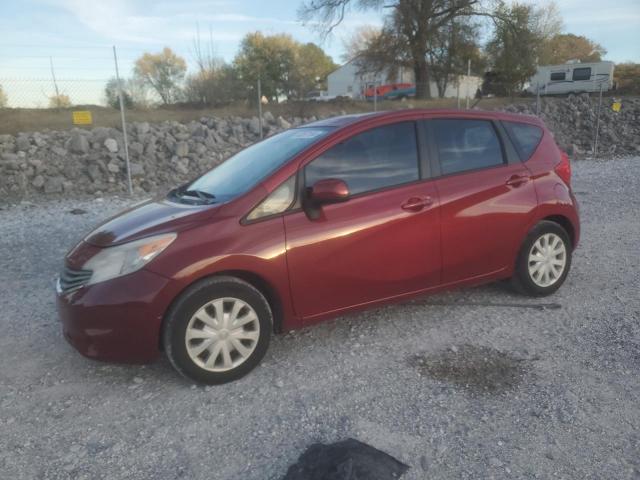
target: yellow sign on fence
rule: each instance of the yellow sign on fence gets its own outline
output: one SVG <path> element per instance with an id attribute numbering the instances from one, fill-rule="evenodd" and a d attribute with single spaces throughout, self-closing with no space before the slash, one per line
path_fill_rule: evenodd
<path id="1" fill-rule="evenodd" d="M 620 112 L 622 106 L 620 101 L 614 101 L 612 105 L 612 110 L 615 112 Z"/>
<path id="2" fill-rule="evenodd" d="M 88 125 L 92 124 L 92 115 L 91 111 L 72 111 L 73 119 L 73 124 L 78 125 Z"/>

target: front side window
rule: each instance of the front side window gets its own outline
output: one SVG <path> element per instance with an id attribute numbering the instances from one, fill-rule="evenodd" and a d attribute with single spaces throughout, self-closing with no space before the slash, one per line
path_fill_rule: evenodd
<path id="1" fill-rule="evenodd" d="M 550 74 L 550 80 L 553 81 L 558 81 L 565 80 L 565 72 L 554 72 Z"/>
<path id="2" fill-rule="evenodd" d="M 443 175 L 496 166 L 504 164 L 504 159 L 500 142 L 494 127 L 490 121 L 486 120 L 458 119 L 436 119 L 431 121 L 437 147 L 441 171 Z"/>
<path id="3" fill-rule="evenodd" d="M 305 185 L 309 187 L 319 180 L 330 178 L 341 179 L 347 184 L 352 195 L 419 180 L 417 143 L 414 122 L 404 122 L 371 129 L 354 136 L 329 149 L 305 167 Z"/>
<path id="4" fill-rule="evenodd" d="M 591 76 L 591 69 L 590 67 L 587 67 L 583 68 L 577 68 L 573 70 L 573 74 L 572 79 L 574 81 L 589 80 Z"/>
<path id="5" fill-rule="evenodd" d="M 214 198 L 216 202 L 228 201 L 246 192 L 255 185 L 306 148 L 327 135 L 333 129 L 329 127 L 302 127 L 284 131 L 255 144 L 239 152 L 212 170 L 206 173 L 184 188 L 185 191 L 201 192 Z"/>

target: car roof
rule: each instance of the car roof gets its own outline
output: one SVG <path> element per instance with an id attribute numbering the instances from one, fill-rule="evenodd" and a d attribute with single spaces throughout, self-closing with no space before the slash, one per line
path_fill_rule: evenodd
<path id="1" fill-rule="evenodd" d="M 413 118 L 450 117 L 472 118 L 475 117 L 509 121 L 523 122 L 543 126 L 543 122 L 536 116 L 488 110 L 428 109 L 402 109 L 398 110 L 342 115 L 328 118 L 316 121 L 305 125 L 305 127 L 313 127 L 317 126 L 328 127 L 337 127 L 339 128 L 366 122 L 373 120 L 377 121 Z"/>

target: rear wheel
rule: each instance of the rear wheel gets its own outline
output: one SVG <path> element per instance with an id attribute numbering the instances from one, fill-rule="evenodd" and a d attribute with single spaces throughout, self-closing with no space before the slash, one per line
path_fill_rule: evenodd
<path id="1" fill-rule="evenodd" d="M 550 221 L 542 221 L 531 230 L 524 241 L 518 256 L 515 273 L 512 279 L 512 283 L 519 292 L 532 296 L 544 296 L 554 293 L 564 282 L 568 274 L 571 265 L 572 247 L 568 234 L 560 225 Z"/>
<path id="2" fill-rule="evenodd" d="M 262 294 L 250 284 L 234 277 L 221 276 L 203 280 L 188 288 L 178 299 L 167 314 L 163 337 L 163 342 L 167 356 L 175 369 L 183 375 L 200 383 L 209 384 L 220 384 L 235 380 L 245 375 L 257 365 L 267 352 L 272 326 L 272 314 L 268 303 Z"/>

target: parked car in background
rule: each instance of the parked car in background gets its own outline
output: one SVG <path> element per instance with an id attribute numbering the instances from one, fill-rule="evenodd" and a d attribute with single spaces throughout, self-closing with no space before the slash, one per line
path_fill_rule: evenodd
<path id="1" fill-rule="evenodd" d="M 389 84 L 374 86 L 370 86 L 365 89 L 364 95 L 367 100 L 373 100 L 376 94 L 379 100 L 383 98 L 386 94 L 396 90 L 400 90 L 410 88 L 415 86 L 410 83 L 393 83 Z"/>
<path id="2" fill-rule="evenodd" d="M 574 62 L 559 65 L 539 66 L 535 75 L 529 80 L 526 92 L 533 94 L 547 95 L 591 92 L 608 91 L 614 88 L 614 63 L 608 61 L 587 63 Z"/>
<path id="3" fill-rule="evenodd" d="M 330 96 L 327 91 L 311 91 L 304 97 L 306 101 L 312 101 L 325 102 L 344 97 Z"/>
<path id="4" fill-rule="evenodd" d="M 393 89 L 385 94 L 384 93 L 383 100 L 401 100 L 406 99 L 411 97 L 415 97 L 416 89 L 415 85 L 404 88 Z"/>
<path id="5" fill-rule="evenodd" d="M 565 281 L 581 231 L 577 204 L 571 189 L 569 160 L 538 118 L 497 112 L 410 109 L 401 111 L 335 117 L 279 133 L 245 149 L 192 182 L 171 191 L 166 197 L 150 200 L 108 220 L 86 236 L 65 257 L 64 268 L 57 283 L 57 301 L 65 338 L 90 359 L 149 363 L 163 351 L 177 371 L 199 383 L 214 384 L 235 380 L 252 370 L 265 355 L 272 333 L 284 332 L 351 312 L 454 288 L 508 279 L 524 295 L 552 295 Z"/>

